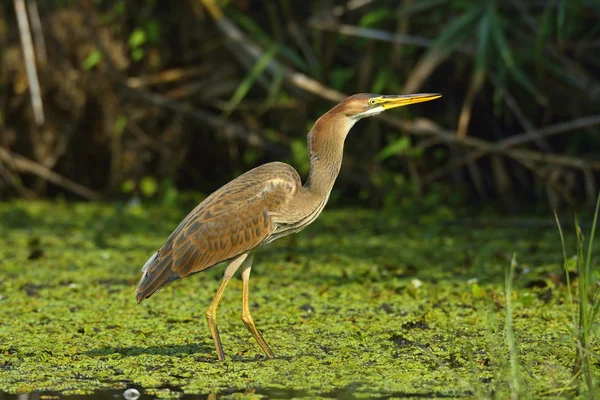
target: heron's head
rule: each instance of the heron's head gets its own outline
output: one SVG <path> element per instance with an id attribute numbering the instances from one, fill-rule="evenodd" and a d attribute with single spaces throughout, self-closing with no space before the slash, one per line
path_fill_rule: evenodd
<path id="1" fill-rule="evenodd" d="M 308 147 L 311 157 L 329 151 L 341 152 L 347 135 L 354 124 L 362 118 L 373 116 L 386 110 L 407 105 L 419 103 L 440 98 L 442 94 L 432 93 L 401 95 L 382 95 L 362 93 L 346 98 L 317 120 L 308 135 Z"/>
<path id="2" fill-rule="evenodd" d="M 394 108 L 433 100 L 441 97 L 441 94 L 433 93 L 428 93 L 401 95 L 384 95 L 361 93 L 349 97 L 340 103 L 336 108 L 338 108 L 337 112 L 346 116 L 354 120 L 358 120 L 378 114 L 386 110 Z"/>

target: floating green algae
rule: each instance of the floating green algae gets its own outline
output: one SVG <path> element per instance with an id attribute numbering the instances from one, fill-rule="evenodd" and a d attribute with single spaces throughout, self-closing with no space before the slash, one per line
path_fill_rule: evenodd
<path id="1" fill-rule="evenodd" d="M 232 280 L 218 308 L 218 321 L 227 360 L 218 363 L 204 313 L 220 282 L 223 268 L 219 266 L 171 285 L 137 306 L 134 291 L 143 263 L 162 244 L 185 212 L 160 207 L 38 202 L 0 203 L 0 391 L 19 393 L 50 390 L 84 394 L 101 389 L 121 389 L 131 383 L 164 397 L 261 389 L 296 391 L 304 396 L 336 397 L 340 391 L 361 396 L 489 396 L 492 392 L 501 398 L 508 396 L 509 364 L 504 328 L 504 279 L 513 251 L 517 251 L 519 263 L 513 296 L 515 334 L 525 389 L 535 397 L 569 393 L 575 344 L 571 329 L 573 311 L 559 278 L 562 273 L 562 253 L 556 228 L 542 228 L 456 224 L 445 212 L 426 217 L 352 210 L 326 210 L 319 220 L 301 234 L 281 240 L 257 253 L 250 286 L 251 309 L 255 322 L 278 357 L 268 361 L 241 321 L 241 280 Z"/>

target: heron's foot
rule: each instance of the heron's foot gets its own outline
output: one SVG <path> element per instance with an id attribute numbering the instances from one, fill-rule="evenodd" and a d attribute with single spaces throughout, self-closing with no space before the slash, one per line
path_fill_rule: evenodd
<path id="1" fill-rule="evenodd" d="M 264 352 L 267 358 L 271 359 L 275 357 L 273 351 L 272 351 L 263 337 L 256 327 L 252 317 L 249 313 L 242 313 L 242 320 L 247 328 L 249 330 Z"/>
<path id="2" fill-rule="evenodd" d="M 217 327 L 216 320 L 216 310 L 212 310 L 209 308 L 206 314 L 208 324 L 215 347 L 219 361 L 225 361 L 225 356 L 219 332 Z"/>

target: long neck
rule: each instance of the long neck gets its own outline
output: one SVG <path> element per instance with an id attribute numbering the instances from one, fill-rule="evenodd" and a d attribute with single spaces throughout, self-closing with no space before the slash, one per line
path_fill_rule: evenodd
<path id="1" fill-rule="evenodd" d="M 315 124 L 313 128 L 308 135 L 308 147 L 310 162 L 310 168 L 308 177 L 304 186 L 311 192 L 322 197 L 328 196 L 332 189 L 341 167 L 343 154 L 344 141 L 350 129 L 354 124 L 355 121 L 343 115 L 331 112 L 322 116 Z"/>

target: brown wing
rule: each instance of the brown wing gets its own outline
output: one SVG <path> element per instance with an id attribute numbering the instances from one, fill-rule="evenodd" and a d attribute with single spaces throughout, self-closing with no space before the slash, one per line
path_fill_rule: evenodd
<path id="1" fill-rule="evenodd" d="M 233 258 L 258 246 L 270 235 L 274 228 L 270 214 L 285 206 L 301 184 L 297 172 L 289 165 L 282 163 L 270 163 L 254 169 L 235 179 L 212 194 L 196 207 L 180 224 L 154 256 L 150 258 L 142 270 L 144 273 L 136 291 L 138 302 L 148 297 L 166 283 L 201 271 L 220 262 Z"/>

